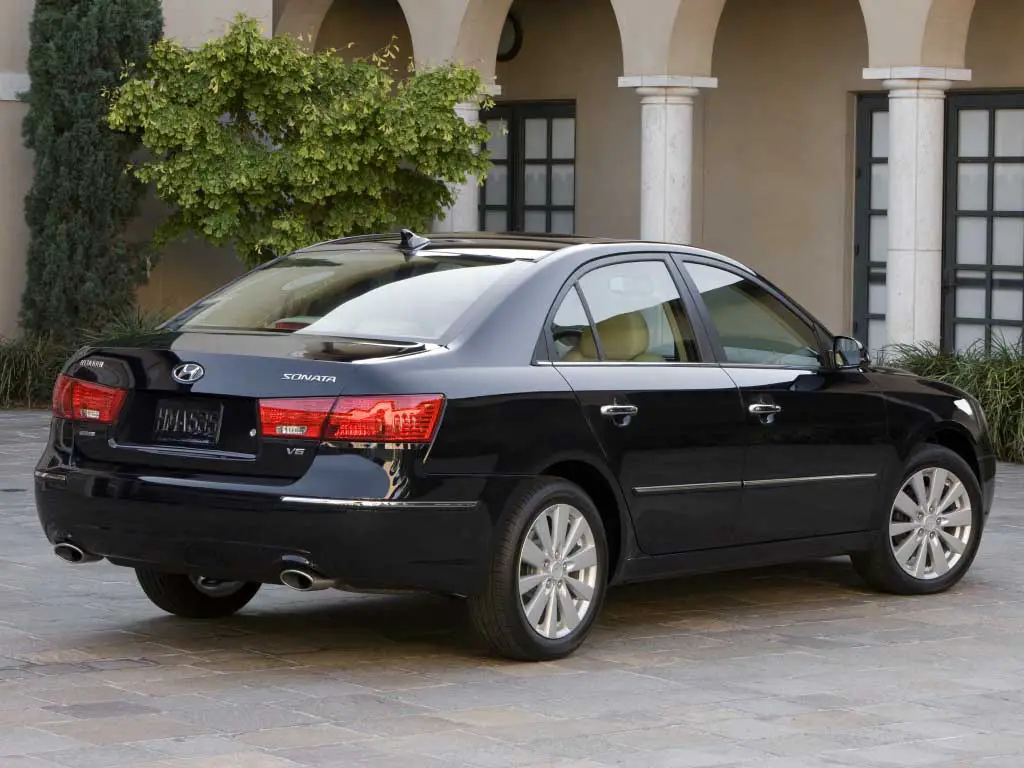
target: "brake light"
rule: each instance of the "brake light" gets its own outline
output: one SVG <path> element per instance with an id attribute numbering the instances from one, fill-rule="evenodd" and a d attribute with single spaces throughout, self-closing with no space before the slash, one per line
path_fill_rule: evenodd
<path id="1" fill-rule="evenodd" d="M 319 439 L 323 436 L 323 428 L 336 398 L 295 398 L 260 400 L 260 410 L 261 432 L 264 437 Z"/>
<path id="2" fill-rule="evenodd" d="M 444 401 L 442 395 L 397 395 L 393 396 L 369 396 L 330 398 L 263 399 L 260 403 L 261 434 L 265 437 L 280 438 L 295 438 L 357 442 L 397 442 L 420 443 L 430 442 L 437 427 Z"/>
<path id="3" fill-rule="evenodd" d="M 444 399 L 442 395 L 398 395 L 385 397 L 341 397 L 335 404 L 327 425 L 326 439 L 362 442 L 397 442 L 426 443 L 432 439 L 442 410 Z"/>
<path id="4" fill-rule="evenodd" d="M 61 375 L 58 379 L 53 394 L 52 411 L 58 417 L 78 421 L 85 421 L 102 424 L 111 424 L 116 421 L 127 396 L 126 390 L 80 380 Z"/>

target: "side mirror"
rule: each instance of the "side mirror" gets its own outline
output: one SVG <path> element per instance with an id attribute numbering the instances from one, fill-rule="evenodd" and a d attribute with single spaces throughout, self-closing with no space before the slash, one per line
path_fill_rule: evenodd
<path id="1" fill-rule="evenodd" d="M 870 360 L 865 348 L 858 340 L 843 336 L 837 336 L 833 342 L 833 353 L 834 363 L 837 369 L 856 369 L 870 364 Z"/>

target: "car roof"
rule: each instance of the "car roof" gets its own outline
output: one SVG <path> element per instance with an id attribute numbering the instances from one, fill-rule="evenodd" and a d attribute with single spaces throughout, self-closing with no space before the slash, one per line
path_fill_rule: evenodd
<path id="1" fill-rule="evenodd" d="M 598 246 L 619 245 L 632 249 L 655 245 L 661 248 L 671 248 L 681 253 L 701 256 L 728 264 L 753 274 L 753 270 L 742 263 L 721 254 L 690 246 L 669 243 L 574 235 L 469 232 L 461 233 L 435 233 L 420 237 L 406 230 L 405 234 L 399 233 L 353 236 L 319 243 L 300 250 L 296 254 L 327 252 L 377 246 L 389 250 L 405 248 L 418 253 L 434 252 L 439 255 L 497 257 L 520 261 L 540 261 L 557 252 L 579 246 Z M 409 236 L 417 239 L 409 243 Z"/>

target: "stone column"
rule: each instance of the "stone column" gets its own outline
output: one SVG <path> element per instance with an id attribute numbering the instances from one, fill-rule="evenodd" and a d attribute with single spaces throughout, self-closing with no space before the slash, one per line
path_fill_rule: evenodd
<path id="1" fill-rule="evenodd" d="M 888 340 L 890 344 L 939 343 L 941 337 L 943 208 L 945 93 L 952 83 L 944 80 L 885 80 L 884 85 L 890 97 L 889 200 L 888 218 L 889 248 L 886 275 Z"/>
<path id="2" fill-rule="evenodd" d="M 897 68 L 865 71 L 865 79 L 881 79 L 889 95 L 889 143 L 888 258 L 886 272 L 887 302 L 887 332 L 889 344 L 940 343 L 942 326 L 943 210 L 945 128 L 945 94 L 954 80 L 970 80 L 970 71 L 962 70 L 901 67 Z"/>
<path id="3" fill-rule="evenodd" d="M 620 77 L 619 86 L 635 88 L 641 99 L 642 123 L 641 146 L 641 239 L 690 245 L 693 239 L 693 210 L 694 100 L 702 87 L 716 87 L 717 81 L 713 78 L 665 76 Z"/>
<path id="4" fill-rule="evenodd" d="M 434 222 L 433 232 L 470 232 L 479 230 L 479 211 L 480 189 L 478 177 L 469 176 L 465 183 L 457 186 L 455 202 L 448 210 L 444 219 L 439 219 Z M 474 103 L 461 103 L 455 106 L 456 113 L 470 125 L 476 125 L 479 121 L 479 112 L 478 105 Z"/>

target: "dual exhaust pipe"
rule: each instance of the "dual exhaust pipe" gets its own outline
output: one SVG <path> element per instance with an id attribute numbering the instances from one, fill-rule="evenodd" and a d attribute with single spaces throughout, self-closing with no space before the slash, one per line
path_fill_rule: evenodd
<path id="1" fill-rule="evenodd" d="M 281 572 L 280 581 L 283 585 L 300 592 L 308 592 L 325 590 L 334 588 L 338 586 L 337 580 L 325 577 L 311 569 L 303 568 L 289 568 Z"/>
<path id="2" fill-rule="evenodd" d="M 300 592 L 308 592 L 325 590 L 335 588 L 338 584 L 337 580 L 325 577 L 311 569 L 297 568 L 284 569 L 280 575 L 280 581 L 283 585 Z M 62 542 L 55 545 L 53 549 L 54 554 L 62 560 L 70 564 L 85 564 L 101 561 L 102 557 L 85 551 L 76 545 L 69 542 Z"/>
<path id="3" fill-rule="evenodd" d="M 68 563 L 77 565 L 97 562 L 103 559 L 102 557 L 85 551 L 79 547 L 69 542 L 62 542 L 55 545 L 53 549 L 54 554 L 62 560 Z"/>

